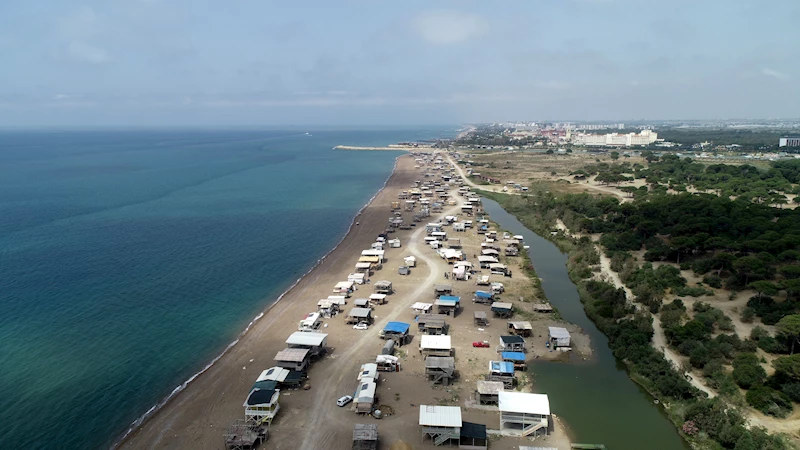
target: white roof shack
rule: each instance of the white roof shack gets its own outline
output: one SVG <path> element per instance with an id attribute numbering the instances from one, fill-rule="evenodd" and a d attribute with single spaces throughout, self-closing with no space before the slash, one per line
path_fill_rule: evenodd
<path id="1" fill-rule="evenodd" d="M 500 412 L 507 412 L 542 415 L 548 416 L 551 414 L 548 396 L 545 394 L 539 394 L 505 391 L 498 392 L 498 395 Z"/>
<path id="2" fill-rule="evenodd" d="M 337 290 L 352 290 L 354 286 L 354 282 L 352 281 L 340 281 L 335 285 L 334 289 Z"/>
<path id="3" fill-rule="evenodd" d="M 272 381 L 283 382 L 289 374 L 290 370 L 277 366 L 263 371 L 256 381 L 257 382 L 272 380 Z"/>
<path id="4" fill-rule="evenodd" d="M 369 298 L 370 300 L 381 301 L 386 299 L 387 295 L 386 294 L 382 294 L 374 293 L 372 294 L 370 294 Z"/>
<path id="5" fill-rule="evenodd" d="M 498 262 L 497 258 L 496 258 L 492 256 L 480 255 L 482 256 L 478 256 L 478 261 L 481 263 L 496 263 Z"/>
<path id="6" fill-rule="evenodd" d="M 369 249 L 367 250 L 363 250 L 361 253 L 362 256 L 376 256 L 381 258 L 382 259 L 384 258 L 385 252 L 386 251 L 382 250 Z"/>
<path id="7" fill-rule="evenodd" d="M 443 350 L 451 350 L 451 336 L 447 335 L 422 335 L 420 339 L 420 349 Z"/>
<path id="8" fill-rule="evenodd" d="M 420 405 L 419 425 L 429 427 L 437 427 L 462 428 L 461 408 L 457 406 L 442 406 Z"/>
<path id="9" fill-rule="evenodd" d="M 417 302 L 412 305 L 411 304 L 411 308 L 417 311 L 423 312 L 432 310 L 433 306 L 433 304 L 429 303 Z"/>
<path id="10" fill-rule="evenodd" d="M 326 345 L 328 334 L 324 333 L 308 332 L 302 332 L 298 331 L 291 334 L 285 343 L 290 347 L 294 346 L 311 347 L 321 347 Z"/>
<path id="11" fill-rule="evenodd" d="M 570 346 L 570 336 L 569 332 L 565 328 L 559 327 L 549 327 L 549 332 L 550 340 L 556 341 L 556 344 L 560 346 Z"/>
<path id="12" fill-rule="evenodd" d="M 346 297 L 344 296 L 336 296 L 332 295 L 327 297 L 327 300 L 331 301 L 339 305 L 345 305 L 346 303 Z"/>

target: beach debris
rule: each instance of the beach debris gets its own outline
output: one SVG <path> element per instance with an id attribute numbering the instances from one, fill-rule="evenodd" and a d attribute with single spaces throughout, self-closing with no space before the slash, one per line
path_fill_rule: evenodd
<path id="1" fill-rule="evenodd" d="M 249 361 L 251 364 L 254 360 L 255 359 L 250 359 Z"/>
<path id="2" fill-rule="evenodd" d="M 243 365 L 242 370 L 246 370 L 246 366 L 244 366 Z"/>

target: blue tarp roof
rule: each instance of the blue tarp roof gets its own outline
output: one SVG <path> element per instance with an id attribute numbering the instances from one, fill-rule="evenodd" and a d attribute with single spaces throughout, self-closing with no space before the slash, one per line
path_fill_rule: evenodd
<path id="1" fill-rule="evenodd" d="M 490 361 L 489 364 L 491 372 L 510 373 L 514 373 L 514 368 L 513 363 L 504 361 Z"/>
<path id="2" fill-rule="evenodd" d="M 388 322 L 384 328 L 384 332 L 400 333 L 404 333 L 403 334 L 407 333 L 410 327 L 410 324 L 402 322 Z"/>
<path id="3" fill-rule="evenodd" d="M 521 361 L 525 362 L 525 354 L 522 352 L 503 352 L 502 351 L 501 356 L 504 360 Z"/>
<path id="4" fill-rule="evenodd" d="M 475 294 L 476 297 L 483 298 L 492 298 L 493 296 L 493 294 L 489 292 L 483 291 L 476 291 Z"/>
<path id="5" fill-rule="evenodd" d="M 460 302 L 460 297 L 456 296 L 441 296 L 440 295 L 439 300 L 453 301 Z"/>

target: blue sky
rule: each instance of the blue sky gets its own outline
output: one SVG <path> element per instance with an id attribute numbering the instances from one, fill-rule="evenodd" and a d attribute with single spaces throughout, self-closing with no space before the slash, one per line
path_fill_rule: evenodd
<path id="1" fill-rule="evenodd" d="M 0 126 L 186 125 L 377 124 L 457 123 L 502 120 L 562 120 L 774 118 L 800 118 L 800 0 L 657 0 L 387 1 L 147 0 L 2 0 L 0 12 Z"/>

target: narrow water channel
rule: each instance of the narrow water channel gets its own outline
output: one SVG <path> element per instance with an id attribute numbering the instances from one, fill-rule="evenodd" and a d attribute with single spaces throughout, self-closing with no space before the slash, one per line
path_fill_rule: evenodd
<path id="1" fill-rule="evenodd" d="M 685 450 L 690 448 L 651 397 L 629 378 L 623 365 L 616 360 L 608 346 L 607 338 L 585 314 L 577 289 L 568 276 L 567 257 L 555 245 L 531 231 L 493 200 L 482 198 L 485 211 L 503 229 L 523 236 L 525 244 L 530 246 L 528 252 L 548 299 L 566 321 L 580 326 L 590 337 L 594 354 L 592 361 L 572 363 L 558 363 L 541 361 L 529 362 L 530 370 L 533 374 L 535 392 L 548 394 L 552 412 L 566 421 L 576 442 L 603 444 L 610 450 L 636 450 L 647 449 L 670 450 Z"/>

